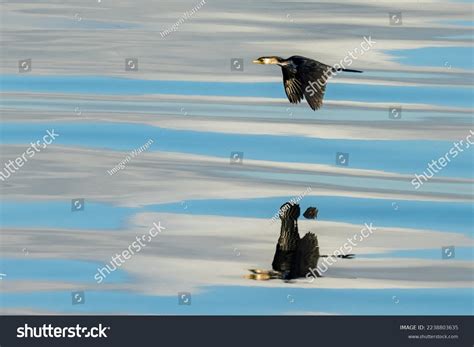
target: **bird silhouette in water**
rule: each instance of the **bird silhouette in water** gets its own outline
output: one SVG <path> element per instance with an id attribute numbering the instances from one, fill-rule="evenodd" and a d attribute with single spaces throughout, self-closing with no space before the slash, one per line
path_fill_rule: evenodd
<path id="1" fill-rule="evenodd" d="M 298 230 L 298 219 L 300 215 L 300 208 L 297 203 L 287 202 L 280 207 L 279 215 L 281 222 L 280 235 L 276 245 L 276 248 L 272 264 L 272 271 L 256 269 L 250 269 L 251 274 L 244 276 L 249 279 L 259 280 L 280 279 L 289 280 L 307 276 L 310 269 L 317 269 L 317 264 L 320 257 L 332 257 L 327 255 L 320 255 L 319 245 L 317 237 L 314 233 L 308 232 L 301 239 Z M 318 209 L 315 207 L 308 207 L 302 216 L 308 219 L 316 219 L 318 214 Z M 354 254 L 338 255 L 337 257 L 349 259 L 353 258 Z M 317 270 L 315 271 L 316 277 L 321 277 Z"/>
<path id="2" fill-rule="evenodd" d="M 362 73 L 362 71 L 342 68 L 335 68 L 312 59 L 300 56 L 292 56 L 286 59 L 276 56 L 265 56 L 254 60 L 253 63 L 258 64 L 267 64 L 278 65 L 282 68 L 284 88 L 289 101 L 293 104 L 298 104 L 304 97 L 311 108 L 314 112 L 322 106 L 326 85 L 329 78 L 341 71 L 357 73 Z"/>
<path id="3" fill-rule="evenodd" d="M 298 227 L 298 219 L 300 215 L 300 208 L 298 204 L 287 202 L 280 207 L 281 228 L 272 265 L 273 270 L 281 273 L 283 279 L 292 279 L 305 276 L 310 268 L 316 268 L 320 255 L 317 236 L 309 231 L 303 238 L 300 238 Z M 318 211 L 315 207 L 311 207 L 306 210 L 304 215 L 316 220 Z"/>

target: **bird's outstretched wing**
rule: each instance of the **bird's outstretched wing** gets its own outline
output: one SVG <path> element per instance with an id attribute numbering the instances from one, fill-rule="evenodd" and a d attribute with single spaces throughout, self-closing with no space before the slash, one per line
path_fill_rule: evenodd
<path id="1" fill-rule="evenodd" d="M 308 207 L 306 211 L 304 212 L 303 216 L 307 219 L 316 219 L 318 214 L 318 209 L 315 207 Z"/>
<path id="2" fill-rule="evenodd" d="M 304 95 L 309 105 L 313 110 L 317 110 L 322 106 L 326 85 L 331 67 L 313 60 L 308 60 L 298 68 L 297 77 L 300 81 L 303 87 Z"/>
<path id="3" fill-rule="evenodd" d="M 295 104 L 300 102 L 304 97 L 307 101 L 310 107 L 314 110 L 319 109 L 322 105 L 327 80 L 332 68 L 329 66 L 308 58 L 292 56 L 294 57 L 289 58 L 294 60 L 296 64 L 295 67 L 282 66 L 284 88 L 287 96 L 290 102 Z"/>
<path id="4" fill-rule="evenodd" d="M 318 241 L 317 236 L 310 232 L 309 232 L 299 241 L 298 247 L 296 251 L 295 258 L 292 270 L 292 274 L 296 277 L 304 277 L 308 273 L 310 268 L 312 269 L 317 267 L 317 265 L 320 255 Z"/>
<path id="5" fill-rule="evenodd" d="M 296 104 L 300 102 L 303 98 L 303 91 L 301 83 L 297 78 L 295 73 L 286 68 L 282 68 L 283 75 L 283 79 L 284 87 L 286 94 L 288 98 L 291 103 Z"/>

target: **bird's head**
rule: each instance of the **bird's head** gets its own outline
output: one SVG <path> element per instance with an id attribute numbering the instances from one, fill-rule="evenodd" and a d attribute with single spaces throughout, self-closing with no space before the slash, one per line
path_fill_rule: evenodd
<path id="1" fill-rule="evenodd" d="M 254 60 L 253 59 L 253 63 L 258 64 L 278 64 L 282 63 L 284 59 L 280 57 L 274 56 L 265 56 Z"/>

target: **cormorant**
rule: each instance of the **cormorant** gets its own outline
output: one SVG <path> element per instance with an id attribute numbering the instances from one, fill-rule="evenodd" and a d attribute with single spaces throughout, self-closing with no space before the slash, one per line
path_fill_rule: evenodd
<path id="1" fill-rule="evenodd" d="M 314 233 L 308 232 L 301 239 L 298 230 L 298 219 L 300 215 L 300 208 L 298 204 L 294 202 L 286 202 L 280 207 L 279 214 L 281 221 L 280 235 L 277 243 L 272 265 L 273 270 L 249 269 L 251 273 L 244 277 L 248 279 L 257 280 L 284 279 L 286 281 L 307 276 L 312 269 L 315 273 L 316 277 L 322 277 L 317 268 L 318 260 L 322 257 L 334 257 L 348 259 L 354 258 L 355 254 L 331 255 L 321 255 L 319 249 L 318 238 Z M 308 219 L 316 219 L 318 215 L 318 209 L 315 207 L 308 207 L 302 216 Z"/>
<path id="2" fill-rule="evenodd" d="M 282 273 L 284 279 L 292 279 L 305 276 L 308 272 L 310 268 L 316 268 L 320 256 L 318 240 L 315 234 L 308 232 L 301 240 L 298 230 L 298 224 L 297 220 L 300 215 L 300 209 L 299 205 L 291 202 L 287 202 L 280 207 L 281 230 L 272 264 L 273 270 Z M 305 213 L 306 215 L 310 214 L 312 218 L 316 218 L 317 214 L 317 209 L 313 207 L 309 207 Z"/>
<path id="3" fill-rule="evenodd" d="M 300 56 L 292 56 L 286 59 L 276 56 L 261 57 L 253 61 L 253 63 L 260 64 L 273 64 L 281 66 L 283 75 L 283 82 L 286 94 L 291 103 L 298 104 L 304 97 L 311 108 L 315 111 L 321 107 L 327 80 L 335 73 L 340 71 L 360 73 L 363 71 L 340 68 L 335 68 L 312 59 Z"/>

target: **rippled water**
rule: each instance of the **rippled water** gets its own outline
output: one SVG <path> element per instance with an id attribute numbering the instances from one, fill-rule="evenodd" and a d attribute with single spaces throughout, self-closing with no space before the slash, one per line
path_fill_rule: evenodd
<path id="1" fill-rule="evenodd" d="M 471 4 L 467 2 L 397 2 L 404 20 L 401 26 L 390 25 L 391 2 L 356 1 L 323 3 L 227 2 L 209 2 L 164 39 L 159 35 L 195 5 L 187 2 L 128 1 L 91 3 L 5 2 L 2 28 L 1 91 L 1 206 L 0 271 L 1 313 L 240 314 L 473 314 L 473 212 L 472 205 L 473 157 L 469 137 L 472 131 L 473 63 Z M 318 206 L 319 221 L 300 221 L 300 233 L 316 232 L 323 252 L 329 254 L 340 247 L 367 223 L 373 223 L 378 231 L 354 247 L 355 259 L 339 261 L 312 284 L 303 279 L 290 284 L 279 281 L 255 282 L 243 278 L 249 268 L 270 269 L 280 225 L 270 220 L 283 202 L 301 195 L 301 207 Z M 306 104 L 292 105 L 286 101 L 278 67 L 251 65 L 252 59 L 265 55 L 303 55 L 334 65 L 362 42 L 364 36 L 373 38 L 377 43 L 351 66 L 364 74 L 341 74 L 329 82 L 323 108 L 314 113 Z M 98 284 L 93 275 L 159 221 L 166 229 Z M 52 143 L 41 148 L 9 174 L 6 168 L 52 129 L 60 135 Z M 431 161 L 448 156 L 450 161 L 417 189 L 411 180 L 427 171 Z M 179 305 L 178 292 L 191 292 L 192 305 Z M 83 290 L 86 302 L 74 305 L 70 294 Z M 125 60 L 138 58 L 138 71 L 126 71 Z M 241 57 L 244 70 L 232 71 L 232 60 Z M 31 59 L 27 70 L 21 71 L 21 60 Z M 151 140 L 151 145 L 137 154 L 130 154 Z M 456 157 L 449 153 L 458 144 Z M 235 163 L 233 153 L 241 158 Z"/>

